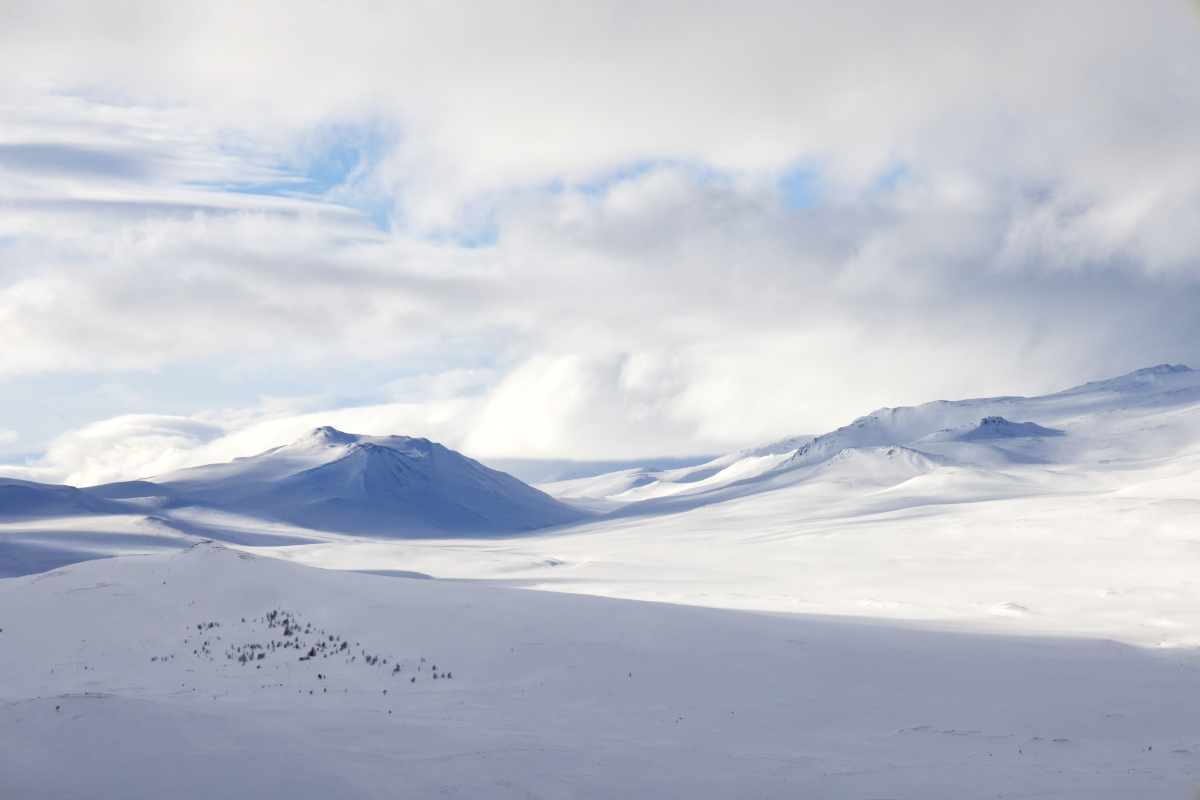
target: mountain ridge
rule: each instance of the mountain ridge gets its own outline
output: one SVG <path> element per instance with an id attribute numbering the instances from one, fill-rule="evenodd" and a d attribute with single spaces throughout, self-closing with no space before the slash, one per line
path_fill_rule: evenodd
<path id="1" fill-rule="evenodd" d="M 1200 374 L 1185 365 L 1164 364 L 1038 397 L 1004 396 L 953 401 L 937 400 L 915 406 L 884 407 L 827 433 L 802 441 L 801 437 L 785 437 L 724 456 L 689 470 L 701 479 L 688 481 L 685 469 L 659 475 L 642 474 L 624 484 L 613 474 L 575 481 L 568 485 L 540 484 L 548 493 L 584 507 L 619 515 L 665 513 L 684 510 L 807 478 L 810 471 L 848 449 L 900 446 L 915 447 L 925 454 L 965 466 L 1048 463 L 1065 456 L 1078 457 L 1079 439 L 1059 427 L 1074 426 L 1078 430 L 1096 425 L 1097 415 L 1146 406 L 1200 403 Z M 609 486 L 622 491 L 602 495 L 589 491 L 589 486 L 601 490 Z M 763 461 L 748 453 L 771 453 L 775 463 Z"/>
<path id="2" fill-rule="evenodd" d="M 796 503 L 796 515 L 815 513 L 822 502 L 856 503 L 873 508 L 930 494 L 932 486 L 961 487 L 961 497 L 997 497 L 1033 485 L 1063 486 L 1069 474 L 1083 470 L 1095 475 L 1114 469 L 1134 469 L 1175 456 L 1200 457 L 1200 407 L 1200 374 L 1183 365 L 1161 365 L 1039 397 L 991 397 L 879 409 L 820 436 L 791 436 L 745 448 L 698 465 L 662 470 L 639 468 L 532 487 L 429 440 L 414 437 L 357 435 L 326 426 L 312 429 L 293 442 L 222 464 L 208 464 L 157 476 L 81 489 L 8 479 L 0 486 L 0 523 L 13 559 L 32 546 L 85 554 L 101 552 L 82 542 L 102 537 L 106 553 L 118 551 L 123 523 L 132 547 L 146 547 L 145 525 L 165 524 L 190 537 L 208 537 L 244 546 L 288 546 L 362 536 L 372 540 L 504 537 L 541 530 L 572 531 L 594 519 L 675 514 L 737 498 L 773 493 L 766 501 Z"/>

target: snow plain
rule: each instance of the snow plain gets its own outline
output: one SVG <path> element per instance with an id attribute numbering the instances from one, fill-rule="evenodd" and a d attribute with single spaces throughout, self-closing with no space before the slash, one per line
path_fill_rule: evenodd
<path id="1" fill-rule="evenodd" d="M 324 530 L 249 507 L 94 493 L 102 508 L 60 489 L 36 515 L 0 505 L 0 555 L 11 577 L 0 581 L 0 797 L 414 796 L 511 797 L 1117 798 L 1195 796 L 1200 764 L 1200 373 L 1166 366 L 1040 398 L 996 398 L 881 410 L 822 437 L 783 440 L 680 471 L 639 470 L 540 487 L 588 517 L 531 532 L 434 538 L 390 538 Z M 291 613 L 304 626 L 287 636 L 263 621 L 270 610 Z"/>

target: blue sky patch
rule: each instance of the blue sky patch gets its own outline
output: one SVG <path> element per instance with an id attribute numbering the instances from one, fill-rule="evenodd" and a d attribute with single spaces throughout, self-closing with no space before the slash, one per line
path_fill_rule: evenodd
<path id="1" fill-rule="evenodd" d="M 318 147 L 309 155 L 304 171 L 305 191 L 324 196 L 334 190 L 345 187 L 355 179 L 369 172 L 396 145 L 398 137 L 378 123 L 360 124 L 339 124 L 331 126 L 314 139 Z"/>
<path id="2" fill-rule="evenodd" d="M 877 191 L 884 193 L 890 193 L 894 191 L 901 180 L 907 176 L 909 170 L 907 164 L 902 163 L 882 175 L 876 182 Z"/>
<path id="3" fill-rule="evenodd" d="M 707 184 L 728 180 L 728 175 L 721 171 L 701 164 L 669 159 L 658 159 L 639 162 L 612 172 L 603 178 L 589 182 L 572 184 L 568 187 L 559 181 L 547 187 L 548 191 L 561 192 L 568 188 L 590 197 L 603 197 L 619 184 L 641 177 L 657 170 L 673 170 L 685 173 L 699 184 Z"/>
<path id="4" fill-rule="evenodd" d="M 324 126 L 309 134 L 306 141 L 292 158 L 266 166 L 260 170 L 260 179 L 226 185 L 191 184 L 236 193 L 283 197 L 333 203 L 357 210 L 381 230 L 388 231 L 395 200 L 372 187 L 363 185 L 376 166 L 395 146 L 399 135 L 377 121 L 360 124 L 341 123 Z M 238 154 L 244 158 L 254 158 L 247 154 Z"/>
<path id="5" fill-rule="evenodd" d="M 789 208 L 805 208 L 816 204 L 821 198 L 821 194 L 819 182 L 820 175 L 814 168 L 804 167 L 790 171 L 782 176 L 778 184 L 781 192 L 783 204 Z"/>

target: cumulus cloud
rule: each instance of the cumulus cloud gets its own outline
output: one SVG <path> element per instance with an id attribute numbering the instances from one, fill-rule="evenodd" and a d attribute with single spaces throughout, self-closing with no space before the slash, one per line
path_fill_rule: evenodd
<path id="1" fill-rule="evenodd" d="M 280 373 L 319 388 L 349 371 L 379 376 L 367 397 L 244 403 L 231 410 L 201 390 L 183 416 L 151 415 L 134 395 L 124 416 L 72 426 L 28 469 L 93 483 L 257 452 L 323 423 L 361 432 L 426 434 L 480 456 L 619 458 L 712 452 L 782 435 L 826 430 L 879 406 L 961 396 L 1043 392 L 1157 363 L 1200 361 L 1200 254 L 1196 250 L 1200 179 L 1200 27 L 1185 5 L 1172 2 L 856 3 L 718 2 L 316 3 L 170 3 L 10 0 L 0 8 L 0 338 L 0 379 L 12 382 L 47 374 L 171 375 L 197 364 L 224 364 L 212 381 L 242 381 L 262 395 L 286 396 Z"/>

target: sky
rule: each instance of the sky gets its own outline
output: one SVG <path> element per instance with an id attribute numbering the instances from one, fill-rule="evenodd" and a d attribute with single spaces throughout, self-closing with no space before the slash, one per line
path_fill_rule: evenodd
<path id="1" fill-rule="evenodd" d="M 257 2 L 0 0 L 0 476 L 88 485 L 257 453 L 324 423 L 357 433 L 424 435 L 479 459 L 629 460 L 718 454 L 792 434 L 820 434 L 880 407 L 980 396 L 1041 394 L 1163 363 L 1200 364 L 1200 12 L 1183 0 L 754 2 L 584 0 Z"/>

